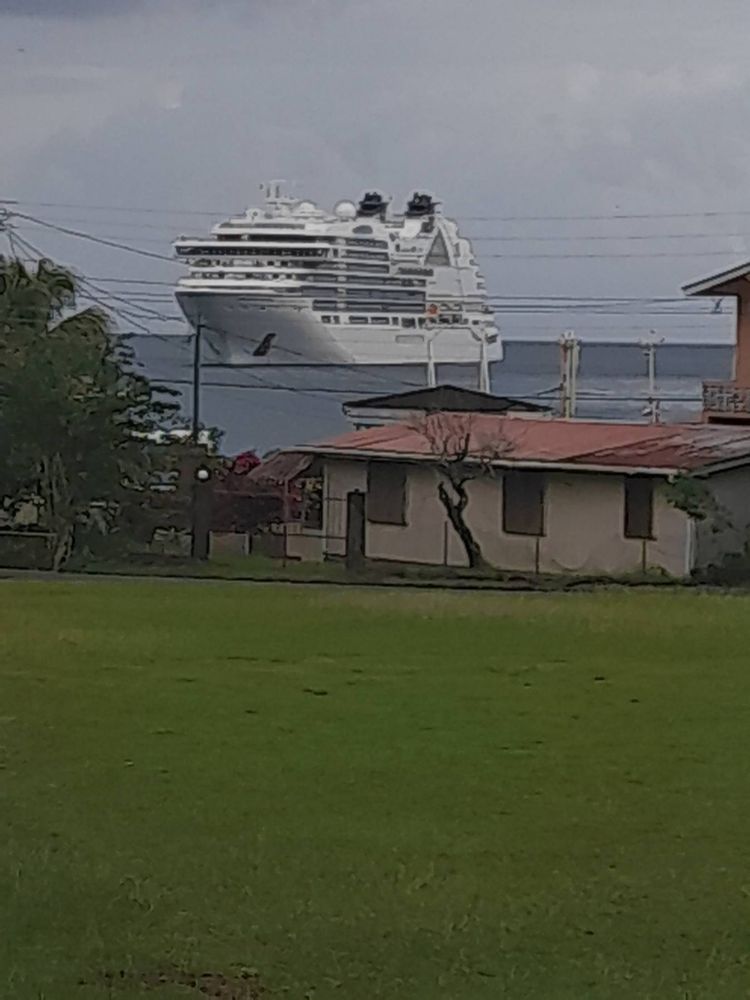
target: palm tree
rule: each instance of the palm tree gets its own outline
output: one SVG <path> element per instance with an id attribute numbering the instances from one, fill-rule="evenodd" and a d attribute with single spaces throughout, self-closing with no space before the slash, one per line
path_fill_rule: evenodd
<path id="1" fill-rule="evenodd" d="M 44 259 L 32 270 L 19 260 L 0 257 L 0 455 L 0 495 L 16 498 L 32 495 L 40 497 L 43 520 L 54 536 L 53 567 L 62 568 L 74 550 L 77 527 L 96 516 L 110 522 L 128 489 L 145 489 L 150 471 L 150 453 L 144 441 L 170 417 L 176 407 L 157 398 L 163 390 L 132 370 L 132 357 L 119 345 L 107 314 L 99 308 L 77 309 L 75 274 Z"/>

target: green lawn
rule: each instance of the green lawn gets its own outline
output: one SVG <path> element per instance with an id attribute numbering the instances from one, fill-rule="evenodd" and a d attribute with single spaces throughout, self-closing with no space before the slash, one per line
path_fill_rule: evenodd
<path id="1" fill-rule="evenodd" d="M 741 1000 L 750 994 L 750 598 L 672 592 L 549 595 L 455 594 L 178 583 L 0 583 L 0 824 L 0 997 L 9 1000 L 255 998 L 241 968 L 256 969 L 268 996 L 299 1000 L 589 1000 Z M 187 973 L 205 973 L 203 994 L 189 985 Z"/>

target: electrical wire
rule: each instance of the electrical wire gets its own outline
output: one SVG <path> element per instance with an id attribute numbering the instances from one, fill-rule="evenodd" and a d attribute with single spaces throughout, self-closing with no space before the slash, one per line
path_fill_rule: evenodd
<path id="1" fill-rule="evenodd" d="M 54 231 L 134 254 L 167 262 L 179 266 L 180 262 L 171 257 L 155 253 L 115 241 L 100 237 L 81 231 L 62 226 L 21 213 L 13 213 L 18 216 Z"/>
<path id="2" fill-rule="evenodd" d="M 83 299 L 87 299 L 94 302 L 107 312 L 111 312 L 118 317 L 135 326 L 146 334 L 150 333 L 149 329 L 139 321 L 144 318 L 133 310 L 116 307 L 96 293 L 99 289 L 91 284 L 83 277 L 77 275 L 76 280 L 79 286 L 78 296 Z M 38 260 L 45 259 L 46 255 L 40 250 L 23 237 L 17 236 L 18 243 L 29 252 L 35 254 Z M 120 298 L 104 291 L 105 296 Z"/>
<path id="3" fill-rule="evenodd" d="M 465 215 L 455 216 L 462 221 L 525 222 L 542 222 L 561 221 L 566 222 L 591 221 L 714 218 L 737 216 L 750 216 L 750 209 L 726 209 L 680 212 L 624 212 L 577 214 L 517 214 L 513 215 L 499 214 Z M 88 204 L 84 202 L 65 202 L 0 199 L 0 204 L 10 204 L 36 208 L 71 209 L 81 209 L 95 211 L 110 211 L 130 214 L 204 216 L 212 217 L 231 216 L 237 212 L 226 207 L 211 209 L 190 207 L 170 208 L 149 206 Z"/>
<path id="4" fill-rule="evenodd" d="M 482 254 L 483 258 L 531 260 L 544 259 L 585 259 L 589 260 L 600 259 L 621 259 L 636 258 L 640 259 L 653 258 L 683 258 L 690 257 L 729 256 L 738 257 L 737 251 L 731 250 L 705 250 L 703 251 L 664 251 L 639 253 L 627 252 L 579 253 L 561 253 L 511 254 L 497 253 Z"/>
<path id="5" fill-rule="evenodd" d="M 703 240 L 750 239 L 750 232 L 703 232 L 681 233 L 655 233 L 528 235 L 515 234 L 489 235 L 478 233 L 468 233 L 464 236 L 473 243 L 517 243 L 604 242 L 675 240 Z M 124 226 L 137 231 L 155 231 L 164 233 L 163 238 L 149 237 L 140 237 L 141 242 L 160 245 L 172 242 L 176 237 L 174 226 L 161 226 L 145 223 L 126 223 L 119 220 L 114 225 Z M 56 224 L 98 226 L 111 224 L 106 220 L 79 218 L 50 219 Z M 108 230 L 105 235 L 110 239 L 129 239 L 132 234 L 122 234 Z M 24 227 L 39 226 L 40 222 L 32 222 Z"/>
<path id="6" fill-rule="evenodd" d="M 224 388 L 244 390 L 277 391 L 323 396 L 334 396 L 347 395 L 353 397 L 366 395 L 371 391 L 371 387 L 363 388 L 310 387 L 302 388 L 270 382 L 255 385 L 218 381 L 205 381 L 201 383 L 202 388 Z M 654 395 L 647 391 L 638 395 L 610 395 L 605 391 L 577 391 L 577 399 L 593 402 L 622 402 L 645 403 L 655 398 L 664 403 L 701 403 L 702 397 L 698 395 Z M 519 394 L 515 397 L 522 400 L 539 399 L 560 391 L 559 384 L 549 389 L 531 393 Z M 155 375 L 154 380 L 166 384 L 192 387 L 192 379 L 165 378 Z"/>
<path id="7" fill-rule="evenodd" d="M 259 389 L 299 393 L 310 396 L 335 395 L 362 393 L 370 390 L 338 389 L 334 387 L 314 388 L 285 385 L 265 379 L 257 371 L 258 365 L 249 366 L 214 363 L 206 363 L 205 367 L 212 368 L 236 369 L 254 367 L 253 376 L 257 385 L 251 385 L 226 382 L 204 382 L 205 388 L 214 387 L 237 389 Z M 83 297 L 88 297 L 121 318 L 125 319 L 149 335 L 150 331 L 138 321 L 147 312 L 154 318 L 169 321 L 180 317 L 167 317 L 145 306 L 136 303 L 134 309 L 140 310 L 141 316 L 131 308 L 125 309 L 111 305 L 112 300 L 133 307 L 133 303 L 124 297 L 100 288 L 86 277 L 79 277 L 79 281 L 84 288 Z M 52 230 L 126 251 L 175 263 L 172 259 L 141 250 L 137 248 L 98 237 L 26 215 L 17 212 L 19 217 Z M 602 257 L 647 256 L 695 256 L 701 254 L 677 252 L 673 254 L 660 253 L 656 254 L 547 254 L 529 255 L 507 254 L 490 254 L 489 256 L 499 258 L 560 257 L 584 257 L 588 259 Z M 21 248 L 40 257 L 45 256 L 26 239 L 15 233 L 13 237 L 9 236 L 9 243 L 14 238 Z M 424 388 L 424 384 L 381 375 L 381 379 L 387 382 L 391 391 L 395 381 L 410 388 Z M 301 358 L 305 365 L 309 364 L 309 357 L 302 352 L 288 348 L 278 347 L 274 349 Z M 644 397 L 609 397 L 603 397 L 611 401 L 643 401 Z M 192 385 L 192 379 L 171 379 L 162 381 L 175 385 Z M 514 308 L 523 312 L 529 308 L 528 302 L 511 307 L 505 306 L 507 312 Z M 581 310 L 581 301 L 571 300 L 567 308 Z M 550 296 L 548 301 L 557 305 L 548 305 L 543 308 L 559 308 L 561 302 Z M 218 334 L 224 332 L 212 327 L 207 328 Z M 579 393 L 579 398 L 583 399 L 587 398 L 587 393 Z M 598 305 L 591 311 L 602 311 L 602 306 Z M 623 300 L 612 299 L 608 301 L 621 304 Z M 716 251 L 708 251 L 709 254 L 721 253 Z M 602 396 L 589 396 L 599 400 Z M 656 301 L 639 299 L 639 302 Z M 104 298 L 99 297 L 95 292 L 99 292 Z M 681 303 L 685 300 L 670 300 Z M 670 315 L 678 315 L 673 310 Z M 138 284 L 134 280 L 129 284 Z M 599 304 L 605 300 L 596 300 Z M 609 314 L 616 314 L 610 310 Z"/>

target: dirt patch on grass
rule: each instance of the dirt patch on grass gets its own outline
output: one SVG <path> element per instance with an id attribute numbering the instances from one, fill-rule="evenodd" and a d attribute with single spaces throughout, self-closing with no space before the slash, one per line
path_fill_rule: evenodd
<path id="1" fill-rule="evenodd" d="M 248 970 L 227 974 L 209 971 L 195 972 L 182 970 L 175 967 L 166 967 L 160 970 L 143 972 L 125 970 L 104 972 L 96 984 L 81 979 L 78 985 L 97 985 L 104 983 L 110 990 L 119 986 L 131 986 L 135 984 L 144 989 L 157 991 L 166 987 L 180 986 L 194 991 L 197 997 L 221 998 L 219 1000 L 260 1000 L 265 995 L 265 991 L 255 972 Z"/>

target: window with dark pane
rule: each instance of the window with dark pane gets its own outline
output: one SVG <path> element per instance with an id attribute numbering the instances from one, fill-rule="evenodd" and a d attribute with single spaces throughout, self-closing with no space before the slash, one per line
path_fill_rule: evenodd
<path id="1" fill-rule="evenodd" d="M 299 483 L 301 502 L 301 520 L 306 528 L 314 530 L 321 530 L 323 526 L 323 476 L 310 476 L 301 479 Z"/>
<path id="2" fill-rule="evenodd" d="M 367 489 L 367 520 L 372 523 L 406 525 L 406 467 L 398 463 L 383 461 L 368 462 Z"/>
<path id="3" fill-rule="evenodd" d="M 503 531 L 509 534 L 540 536 L 544 534 L 545 477 L 543 473 L 534 471 L 510 471 L 503 476 L 502 511 Z"/>
<path id="4" fill-rule="evenodd" d="M 653 538 L 653 481 L 652 477 L 635 476 L 624 479 L 624 534 L 626 538 L 648 539 Z"/>

